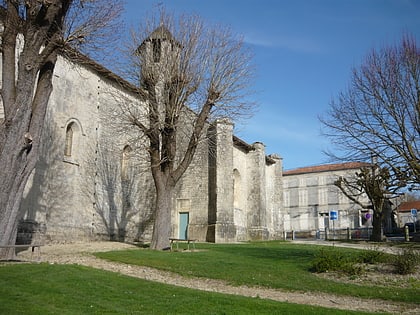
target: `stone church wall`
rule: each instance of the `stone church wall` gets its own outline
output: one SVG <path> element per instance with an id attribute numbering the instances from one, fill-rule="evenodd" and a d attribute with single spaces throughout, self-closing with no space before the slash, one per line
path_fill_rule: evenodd
<path id="1" fill-rule="evenodd" d="M 133 154 L 126 138 L 116 133 L 112 121 L 104 114 L 116 107 L 122 99 L 138 102 L 128 91 L 106 76 L 100 74 L 89 66 L 77 65 L 60 56 L 54 72 L 53 87 L 47 112 L 40 159 L 26 188 L 22 206 L 22 212 L 25 220 L 38 222 L 44 228 L 48 242 L 71 242 L 104 239 L 123 241 L 149 241 L 151 237 L 155 192 L 146 152 Z M 210 139 L 202 141 L 190 166 L 176 187 L 176 195 L 172 217 L 172 237 L 179 237 L 180 214 L 189 213 L 188 237 L 201 241 L 228 242 L 274 238 L 276 233 L 278 193 L 275 192 L 278 178 L 281 174 L 281 161 L 267 164 L 264 146 L 259 143 L 252 145 L 235 143 L 233 133 L 233 124 L 226 120 L 219 120 L 209 127 Z M 67 150 L 69 129 L 72 135 L 71 153 Z M 180 138 L 180 147 L 187 145 Z"/>
<path id="2" fill-rule="evenodd" d="M 82 67 L 77 67 L 60 57 L 56 66 L 53 82 L 53 91 L 51 95 L 44 128 L 42 153 L 33 176 L 33 180 L 27 187 L 27 192 L 22 206 L 27 218 L 42 222 L 47 222 L 47 234 L 52 239 L 62 241 L 91 238 L 94 227 L 94 218 L 92 194 L 92 183 L 85 179 L 90 157 L 94 157 L 94 152 L 96 144 L 96 129 L 98 121 L 98 99 L 96 91 L 101 82 L 99 78 Z M 74 128 L 72 156 L 64 156 L 66 129 L 71 123 Z"/>
<path id="3" fill-rule="evenodd" d="M 56 66 L 53 84 L 54 88 L 50 98 L 43 138 L 42 155 L 31 180 L 27 186 L 22 208 L 25 214 L 25 219 L 40 222 L 45 225 L 47 238 L 54 242 L 71 242 L 83 240 L 108 239 L 117 240 L 133 240 L 150 237 L 151 211 L 153 204 L 154 189 L 150 174 L 144 160 L 136 161 L 129 178 L 122 183 L 120 166 L 125 140 L 110 137 L 114 132 L 109 121 L 102 114 L 114 106 L 118 106 L 118 98 L 112 96 L 122 94 L 122 90 L 86 67 L 76 65 L 60 57 Z M 66 131 L 69 124 L 74 126 L 71 156 L 65 155 Z"/>
<path id="4" fill-rule="evenodd" d="M 248 195 L 249 187 L 251 182 L 248 176 L 247 165 L 247 152 L 240 148 L 234 146 L 233 153 L 233 159 L 234 163 L 233 168 L 234 204 L 234 223 L 236 227 L 237 237 L 238 241 L 243 241 L 248 240 L 248 214 L 249 210 L 248 199 Z"/>
<path id="5" fill-rule="evenodd" d="M 283 229 L 282 220 L 283 201 L 282 198 L 283 196 L 281 192 L 282 190 L 282 160 L 279 156 L 275 155 L 269 155 L 266 164 L 266 177 L 265 181 L 267 200 L 267 226 L 269 234 L 269 239 L 282 239 L 283 235 L 282 234 Z"/>
<path id="6" fill-rule="evenodd" d="M 176 187 L 176 200 L 174 204 L 175 206 L 172 218 L 172 226 L 173 236 L 179 238 L 179 227 L 180 213 L 189 213 L 188 236 L 190 238 L 205 241 L 207 232 L 208 220 L 208 193 L 209 189 L 208 182 L 208 146 L 206 142 L 202 142 L 198 147 L 192 162 L 184 175 Z"/>
<path id="7" fill-rule="evenodd" d="M 215 122 L 210 131 L 212 135 L 210 140 L 214 148 L 209 152 L 209 182 L 209 196 L 210 200 L 209 207 L 209 221 L 208 234 L 206 240 L 214 242 L 231 242 L 236 240 L 236 229 L 234 224 L 233 201 L 233 182 L 232 178 L 233 166 L 233 124 L 227 120 L 220 120 Z"/>

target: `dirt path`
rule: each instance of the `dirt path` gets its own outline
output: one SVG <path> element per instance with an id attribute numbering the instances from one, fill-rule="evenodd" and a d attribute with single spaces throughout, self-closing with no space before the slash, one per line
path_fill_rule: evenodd
<path id="1" fill-rule="evenodd" d="M 64 264 L 78 264 L 95 268 L 111 271 L 138 278 L 178 286 L 186 287 L 199 290 L 267 299 L 283 302 L 320 306 L 345 310 L 365 311 L 374 312 L 385 312 L 395 314 L 420 314 L 420 306 L 411 304 L 393 302 L 380 300 L 366 299 L 351 297 L 336 296 L 329 294 L 306 292 L 289 292 L 281 290 L 277 290 L 258 287 L 234 286 L 229 285 L 222 281 L 209 279 L 197 278 L 186 278 L 176 274 L 142 266 L 136 266 L 112 262 L 96 258 L 91 254 L 95 252 L 133 248 L 135 247 L 127 244 L 112 242 L 94 242 L 90 243 L 83 243 L 59 245 L 48 245 L 43 247 L 41 260 L 44 262 Z M 31 255 L 28 250 L 17 255 L 22 259 L 29 259 Z"/>

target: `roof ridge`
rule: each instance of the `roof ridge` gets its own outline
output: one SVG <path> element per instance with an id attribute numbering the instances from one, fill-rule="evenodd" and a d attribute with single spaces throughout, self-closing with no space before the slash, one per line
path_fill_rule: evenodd
<path id="1" fill-rule="evenodd" d="M 300 174 L 320 172 L 324 172 L 338 170 L 354 169 L 363 167 L 370 166 L 370 163 L 365 162 L 361 162 L 351 161 L 352 162 L 348 162 L 329 164 L 323 164 L 298 168 L 284 171 L 282 175 L 295 175 Z"/>

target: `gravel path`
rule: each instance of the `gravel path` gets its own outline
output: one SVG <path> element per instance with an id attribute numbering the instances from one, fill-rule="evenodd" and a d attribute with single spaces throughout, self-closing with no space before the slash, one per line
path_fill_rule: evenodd
<path id="1" fill-rule="evenodd" d="M 136 248 L 132 245 L 114 242 L 91 242 L 89 243 L 83 243 L 52 245 L 47 245 L 42 248 L 42 252 L 41 261 L 45 262 L 63 264 L 77 264 L 119 273 L 133 277 L 178 286 L 186 287 L 199 290 L 267 299 L 283 302 L 320 306 L 345 310 L 365 311 L 374 312 L 385 312 L 395 314 L 420 314 L 420 306 L 411 304 L 388 301 L 338 296 L 328 294 L 309 292 L 289 292 L 281 290 L 277 290 L 258 287 L 236 286 L 229 285 L 222 281 L 209 279 L 197 278 L 186 278 L 176 274 L 155 269 L 143 266 L 136 266 L 102 260 L 97 258 L 91 254 L 95 252 Z M 22 259 L 30 259 L 31 255 L 29 250 L 18 254 L 18 257 Z"/>

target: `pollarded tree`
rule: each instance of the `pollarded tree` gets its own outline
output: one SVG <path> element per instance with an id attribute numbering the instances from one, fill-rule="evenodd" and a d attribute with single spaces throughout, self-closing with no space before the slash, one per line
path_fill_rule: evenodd
<path id="1" fill-rule="evenodd" d="M 26 183 L 38 160 L 40 142 L 48 101 L 53 88 L 52 77 L 58 54 L 63 53 L 72 46 L 80 48 L 103 38 L 107 25 L 111 25 L 121 10 L 120 1 L 106 0 L 5 0 L 0 2 L 0 22 L 2 26 L 1 42 L 2 72 L 1 98 L 4 118 L 0 117 L 0 245 L 15 244 L 20 205 Z M 13 257 L 13 250 L 0 249 L 0 258 L 7 259 Z"/>
<path id="2" fill-rule="evenodd" d="M 351 177 L 347 178 L 341 177 L 334 183 L 343 193 L 348 198 L 365 209 L 371 209 L 373 212 L 373 221 L 372 219 L 373 229 L 371 239 L 378 242 L 382 241 L 382 227 L 385 217 L 386 207 L 389 206 L 390 186 L 392 186 L 390 179 L 390 174 L 386 168 L 379 168 L 377 165 L 373 164 L 370 166 L 363 167 Z M 367 196 L 369 203 L 362 202 L 366 198 L 363 196 Z"/>
<path id="3" fill-rule="evenodd" d="M 346 160 L 369 161 L 372 156 L 376 157 L 380 166 L 388 169 L 392 181 L 398 180 L 397 186 L 417 186 L 420 182 L 420 51 L 412 37 L 405 36 L 399 45 L 386 47 L 378 51 L 373 50 L 364 61 L 359 69 L 353 69 L 349 88 L 340 94 L 337 100 L 332 102 L 326 116 L 320 119 L 324 127 L 323 133 L 332 141 L 339 154 L 330 154 L 337 158 Z"/>
<path id="4" fill-rule="evenodd" d="M 223 117 L 231 119 L 250 114 L 253 104 L 245 101 L 245 97 L 249 91 L 253 70 L 250 53 L 244 46 L 242 39 L 233 35 L 229 29 L 222 27 L 212 27 L 205 25 L 198 16 L 182 16 L 177 21 L 167 14 L 161 14 L 159 22 L 147 21 L 133 37 L 130 51 L 132 59 L 129 76 L 139 85 L 140 106 L 127 102 L 121 101 L 121 107 L 113 113 L 125 135 L 130 135 L 133 148 L 141 143 L 145 144 L 145 149 L 150 160 L 150 166 L 156 190 L 156 207 L 154 211 L 154 224 L 151 248 L 162 249 L 169 246 L 169 238 L 171 234 L 171 212 L 173 205 L 175 186 L 189 166 L 200 142 L 207 138 L 206 128 L 212 120 Z"/>

